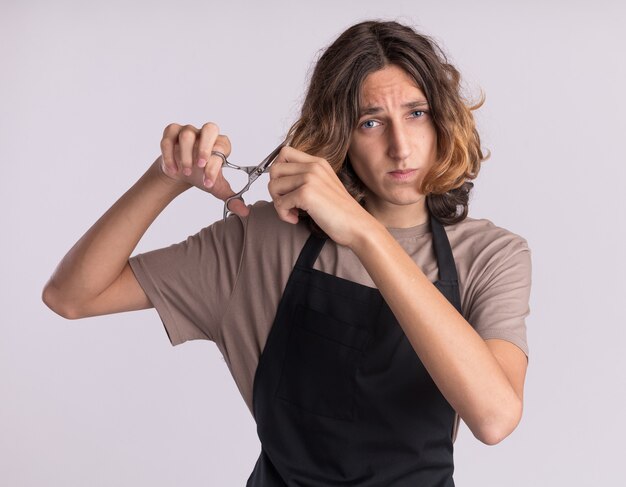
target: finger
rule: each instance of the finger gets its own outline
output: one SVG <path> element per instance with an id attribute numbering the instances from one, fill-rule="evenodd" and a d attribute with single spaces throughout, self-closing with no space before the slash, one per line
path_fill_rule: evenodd
<path id="1" fill-rule="evenodd" d="M 283 146 L 279 152 L 275 160 L 274 164 L 279 163 L 304 163 L 319 162 L 325 161 L 323 158 L 317 157 L 289 146 Z"/>
<path id="2" fill-rule="evenodd" d="M 175 155 L 174 151 L 179 132 L 181 128 L 180 124 L 172 123 L 167 126 L 164 130 L 162 139 L 160 144 L 163 161 L 166 170 L 171 174 L 177 173 L 178 167 L 175 159 Z"/>
<path id="3" fill-rule="evenodd" d="M 270 167 L 269 171 L 270 179 L 275 179 L 296 174 L 308 172 L 315 169 L 314 168 L 315 165 L 310 162 L 274 162 Z"/>
<path id="4" fill-rule="evenodd" d="M 204 185 L 208 188 L 212 187 L 222 175 L 222 169 L 225 159 L 220 155 L 211 153 L 214 151 L 219 152 L 225 156 L 230 155 L 231 146 L 228 137 L 224 136 L 218 135 L 214 142 L 209 148 L 204 150 L 208 152 L 207 164 L 204 167 Z"/>
<path id="5" fill-rule="evenodd" d="M 313 156 L 289 146 L 284 146 L 279 153 L 277 157 L 269 169 L 270 179 L 306 171 L 313 171 L 320 175 L 327 174 L 334 174 L 335 172 L 327 161 L 320 157 Z"/>
<path id="6" fill-rule="evenodd" d="M 204 178 L 203 183 L 206 188 L 210 188 L 214 186 L 219 179 L 224 179 L 222 175 L 222 170 L 223 160 L 221 156 L 215 154 L 211 154 L 208 159 L 208 161 L 204 169 Z"/>
<path id="7" fill-rule="evenodd" d="M 299 208 L 306 211 L 307 195 L 318 194 L 320 186 L 327 177 L 321 164 L 315 164 L 319 158 L 308 158 L 308 162 L 296 162 L 278 163 L 278 167 L 274 169 L 268 184 L 268 189 L 280 220 L 295 224 L 299 222 Z"/>
<path id="8" fill-rule="evenodd" d="M 219 128 L 216 123 L 208 122 L 203 125 L 200 131 L 198 143 L 198 157 L 196 163 L 199 167 L 205 167 L 209 159 L 211 150 L 213 150 L 214 145 L 219 135 Z"/>
<path id="9" fill-rule="evenodd" d="M 298 174 L 285 176 L 270 180 L 268 184 L 268 191 L 273 198 L 283 196 L 297 189 L 306 184 L 311 183 L 313 179 L 309 173 L 300 173 Z"/>
<path id="10" fill-rule="evenodd" d="M 228 203 L 227 207 L 231 212 L 236 214 L 241 217 L 245 217 L 249 215 L 250 210 L 249 208 L 242 199 L 237 198 L 232 200 Z"/>
<path id="11" fill-rule="evenodd" d="M 232 189 L 228 181 L 224 178 L 222 174 L 220 173 L 218 178 L 210 192 L 216 197 L 226 202 L 226 200 L 236 194 Z M 229 201 L 227 207 L 230 211 L 242 217 L 249 215 L 249 209 L 241 197 Z"/>
<path id="12" fill-rule="evenodd" d="M 180 131 L 178 135 L 178 142 L 180 149 L 180 162 L 182 166 L 182 173 L 187 176 L 191 175 L 192 170 L 194 146 L 196 144 L 196 140 L 198 136 L 199 130 L 192 125 L 185 125 Z"/>
<path id="13" fill-rule="evenodd" d="M 217 178 L 214 182 L 209 192 L 216 197 L 224 201 L 230 197 L 236 194 L 232 189 L 229 182 L 224 178 L 222 173 L 220 171 Z"/>
<path id="14" fill-rule="evenodd" d="M 299 220 L 299 212 L 297 208 L 292 208 L 289 212 L 288 217 L 289 217 L 288 221 L 292 223 L 297 224 Z"/>
<path id="15" fill-rule="evenodd" d="M 273 198 L 274 204 L 278 217 L 282 220 L 289 223 L 298 223 L 298 208 L 290 202 L 293 192 L 288 195 L 282 196 L 278 196 Z"/>
<path id="16" fill-rule="evenodd" d="M 274 161 L 273 165 L 278 163 L 297 162 L 304 162 L 304 158 L 310 158 L 309 155 L 290 146 L 283 146 Z"/>
<path id="17" fill-rule="evenodd" d="M 231 149 L 232 149 L 230 141 L 227 135 L 219 135 L 218 136 L 213 146 L 212 150 L 221 152 L 224 156 L 228 157 L 231 153 Z"/>

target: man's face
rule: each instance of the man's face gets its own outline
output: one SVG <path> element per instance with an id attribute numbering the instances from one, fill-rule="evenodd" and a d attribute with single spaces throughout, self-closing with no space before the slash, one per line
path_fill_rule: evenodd
<path id="1" fill-rule="evenodd" d="M 382 215 L 400 210 L 410 212 L 413 207 L 424 206 L 424 196 L 418 190 L 418 186 L 428 169 L 436 160 L 437 137 L 425 96 L 410 76 L 394 64 L 367 75 L 361 89 L 361 115 L 352 135 L 348 154 L 354 170 L 366 187 L 366 207 L 370 213 Z"/>

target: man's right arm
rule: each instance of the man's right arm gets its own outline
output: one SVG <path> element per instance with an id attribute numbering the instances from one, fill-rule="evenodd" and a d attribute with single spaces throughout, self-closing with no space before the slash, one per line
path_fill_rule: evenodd
<path id="1" fill-rule="evenodd" d="M 137 280 L 129 264 L 130 255 L 145 232 L 164 208 L 181 193 L 194 186 L 225 202 L 234 192 L 222 175 L 222 158 L 212 153 L 214 149 L 228 156 L 231 151 L 231 144 L 227 136 L 219 134 L 219 127 L 210 121 L 199 129 L 191 125 L 170 124 L 165 128 L 160 146 L 162 153 L 146 172 L 81 238 L 64 257 L 43 289 L 42 298 L 46 305 L 61 316 L 71 319 L 150 308 L 152 304 Z M 228 209 L 244 218 L 250 212 L 242 199 L 234 199 Z"/>
<path id="2" fill-rule="evenodd" d="M 62 317 L 73 319 L 150 308 L 152 304 L 139 284 L 128 262 L 129 257 L 147 229 L 166 206 L 180 194 L 190 188 L 191 184 L 169 178 L 161 170 L 159 157 L 144 174 L 78 241 L 66 254 L 43 289 L 42 298 L 46 305 Z"/>

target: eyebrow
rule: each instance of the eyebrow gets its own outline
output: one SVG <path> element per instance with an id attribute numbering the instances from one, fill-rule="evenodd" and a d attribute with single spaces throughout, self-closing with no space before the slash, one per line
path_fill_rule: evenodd
<path id="1" fill-rule="evenodd" d="M 360 118 L 366 115 L 373 115 L 379 113 L 383 111 L 383 107 L 373 106 L 368 106 L 361 109 L 359 114 L 359 118 Z M 401 108 L 410 109 L 408 108 L 427 107 L 429 103 L 425 100 L 415 100 L 403 104 Z"/>

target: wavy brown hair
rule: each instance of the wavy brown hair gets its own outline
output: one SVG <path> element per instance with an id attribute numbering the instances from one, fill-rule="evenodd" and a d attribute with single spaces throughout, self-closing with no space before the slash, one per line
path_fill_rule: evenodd
<path id="1" fill-rule="evenodd" d="M 327 160 L 351 195 L 361 204 L 365 203 L 364 185 L 353 170 L 347 154 L 351 135 L 359 119 L 361 86 L 368 75 L 390 65 L 397 65 L 409 74 L 426 97 L 437 136 L 437 160 L 424 177 L 419 192 L 425 194 L 428 207 L 435 217 L 444 224 L 458 223 L 467 216 L 469 196 L 473 184 L 470 180 L 477 177 L 481 163 L 491 155 L 484 157 L 480 145 L 480 138 L 471 112 L 484 104 L 482 90 L 479 102 L 473 105 L 466 101 L 460 90 L 460 75 L 457 69 L 449 63 L 444 52 L 433 39 L 395 21 L 365 21 L 349 27 L 321 54 L 313 70 L 299 119 L 289 129 L 286 139 L 290 146 Z M 307 220 L 311 229 L 317 233 L 323 233 L 306 212 L 300 211 L 300 216 Z"/>

